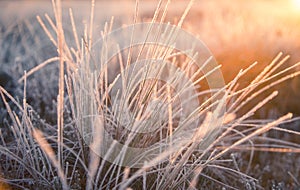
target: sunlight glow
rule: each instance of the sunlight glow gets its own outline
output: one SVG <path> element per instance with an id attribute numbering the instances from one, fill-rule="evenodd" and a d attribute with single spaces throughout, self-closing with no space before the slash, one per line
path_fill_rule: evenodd
<path id="1" fill-rule="evenodd" d="M 300 10 L 300 0 L 292 0 L 293 7 L 297 9 L 298 10 Z"/>

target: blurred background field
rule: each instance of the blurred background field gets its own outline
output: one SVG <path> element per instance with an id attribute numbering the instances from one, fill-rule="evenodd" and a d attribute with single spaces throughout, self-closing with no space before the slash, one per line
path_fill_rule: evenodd
<path id="1" fill-rule="evenodd" d="M 241 69 L 246 67 L 258 60 L 258 65 L 247 75 L 246 80 L 240 81 L 242 86 L 249 83 L 279 52 L 290 55 L 290 59 L 284 64 L 292 64 L 300 61 L 300 6 L 294 0 L 198 0 L 192 8 L 184 23 L 183 28 L 197 36 L 206 44 L 222 67 L 224 78 L 228 83 Z M 50 1 L 35 1 L 0 1 L 0 71 L 4 71 L 11 76 L 14 84 L 6 87 L 12 93 L 22 99 L 22 83 L 17 83 L 24 73 L 47 59 L 57 55 L 56 49 L 52 44 L 36 19 L 36 15 L 41 15 L 45 21 L 44 13 L 48 13 L 53 18 L 52 6 Z M 45 121 L 50 124 L 56 124 L 56 107 L 58 64 L 51 63 L 28 78 L 27 85 L 27 94 L 28 102 Z M 282 175 L 279 171 L 289 171 L 298 179 L 300 179 L 300 157 L 296 154 L 283 155 L 280 153 L 261 153 L 256 155 L 252 173 L 255 177 L 259 178 L 265 187 L 290 187 L 286 184 L 296 183 L 292 177 L 286 174 Z M 279 90 L 279 95 L 264 108 L 259 110 L 255 118 L 275 118 L 292 111 L 296 116 L 300 116 L 300 79 L 297 77 L 273 88 Z M 110 21 L 114 15 L 114 28 L 118 28 L 124 25 L 133 24 L 135 1 L 124 1 L 96 1 L 95 24 L 95 38 L 99 37 L 106 21 Z M 88 22 L 90 11 L 90 1 L 71 1 L 65 0 L 63 4 L 67 13 L 70 6 L 72 8 L 79 34 L 83 34 L 84 25 Z M 187 4 L 186 1 L 175 0 L 171 3 L 166 20 L 176 25 Z M 139 22 L 151 20 L 158 1 L 140 1 Z M 65 14 L 63 25 L 67 41 L 75 47 L 69 15 Z M 299 144 L 300 140 L 286 134 L 271 134 L 283 139 L 288 139 Z M 300 130 L 297 123 L 287 127 Z M 0 111 L 4 113 L 3 106 Z M 1 119 L 5 118 L 2 114 Z"/>

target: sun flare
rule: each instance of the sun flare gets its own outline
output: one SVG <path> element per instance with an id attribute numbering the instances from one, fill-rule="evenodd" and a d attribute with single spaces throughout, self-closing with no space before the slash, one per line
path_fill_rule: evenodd
<path id="1" fill-rule="evenodd" d="M 300 0 L 292 0 L 292 3 L 293 7 L 297 9 L 298 10 L 300 10 Z"/>

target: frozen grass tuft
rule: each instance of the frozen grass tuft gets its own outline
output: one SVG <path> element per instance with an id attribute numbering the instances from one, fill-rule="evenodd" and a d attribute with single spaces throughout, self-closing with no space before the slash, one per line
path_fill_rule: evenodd
<path id="1" fill-rule="evenodd" d="M 205 79 L 216 72 L 220 67 L 211 68 L 206 74 L 202 74 L 192 64 L 192 59 L 173 48 L 143 44 L 119 53 L 108 65 L 106 61 L 112 39 L 106 37 L 112 29 L 113 20 L 105 25 L 102 35 L 101 50 L 92 46 L 94 1 L 92 1 L 90 24 L 85 26 L 83 38 L 79 39 L 73 16 L 72 10 L 69 11 L 74 39 L 76 48 L 69 46 L 65 39 L 62 26 L 60 1 L 53 1 L 55 21 L 46 15 L 49 26 L 38 16 L 38 20 L 53 44 L 58 50 L 58 56 L 43 61 L 41 65 L 34 67 L 18 81 L 24 84 L 24 88 L 21 101 L 12 96 L 1 86 L 0 91 L 3 104 L 8 114 L 8 135 L 0 134 L 0 155 L 1 165 L 0 188 L 2 183 L 15 188 L 46 188 L 50 186 L 58 189 L 191 189 L 224 187 L 230 189 L 262 189 L 261 182 L 250 175 L 255 151 L 284 152 L 299 153 L 299 144 L 266 136 L 269 131 L 279 131 L 292 134 L 298 137 L 299 132 L 278 127 L 294 120 L 290 112 L 274 120 L 254 120 L 250 117 L 277 95 L 277 90 L 266 95 L 263 92 L 274 86 L 299 75 L 300 71 L 294 70 L 300 63 L 289 66 L 282 70 L 277 69 L 289 58 L 280 54 L 248 85 L 240 87 L 239 82 L 243 80 L 248 72 L 255 67 L 256 63 L 238 73 L 234 79 L 221 88 L 209 89 Z M 41 70 L 51 61 L 59 61 L 59 66 L 57 109 L 57 124 L 49 124 L 38 117 L 36 112 L 27 101 L 29 76 Z M 151 23 L 159 22 L 163 23 L 168 7 L 160 1 Z M 143 59 L 170 61 L 177 69 L 170 68 L 164 63 L 158 66 L 149 61 L 144 62 L 143 67 L 135 66 L 128 69 L 133 63 Z M 180 27 L 192 5 L 193 0 L 187 6 L 178 25 Z M 148 76 L 165 76 L 167 82 L 159 80 L 149 80 Z M 189 105 L 188 114 L 182 117 L 182 105 Z M 241 158 L 242 151 L 248 151 L 249 158 Z M 169 40 L 177 34 L 173 31 L 164 39 Z M 293 173 L 289 173 L 294 180 L 295 186 L 299 183 Z M 192 79 L 190 83 L 184 83 L 187 75 Z M 138 0 L 134 20 L 138 18 Z M 255 106 L 248 108 L 250 102 L 255 102 Z M 141 150 L 138 155 L 132 147 Z M 197 92 L 191 91 L 197 87 Z"/>

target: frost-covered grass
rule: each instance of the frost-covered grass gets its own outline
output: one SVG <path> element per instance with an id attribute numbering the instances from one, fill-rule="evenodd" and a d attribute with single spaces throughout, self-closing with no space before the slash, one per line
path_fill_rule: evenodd
<path id="1" fill-rule="evenodd" d="M 101 62 L 110 49 L 104 45 L 100 55 L 93 52 L 101 52 L 91 45 L 98 34 L 92 33 L 96 27 L 92 18 L 82 27 L 80 22 L 73 22 L 73 12 L 60 12 L 59 0 L 54 5 L 55 17 L 42 16 L 37 19 L 22 21 L 1 33 L 3 67 L 14 79 L 15 86 L 6 86 L 0 87 L 2 101 L 1 110 L 0 158 L 1 162 L 0 177 L 3 184 L 8 184 L 12 189 L 19 188 L 41 189 L 51 187 L 55 189 L 199 189 L 217 189 L 223 187 L 231 189 L 290 188 L 299 186 L 299 132 L 297 132 L 297 118 L 292 118 L 292 113 L 285 113 L 274 119 L 255 119 L 254 115 L 279 94 L 271 88 L 300 75 L 298 63 L 285 65 L 288 58 L 279 53 L 276 57 L 248 82 L 247 75 L 257 67 L 256 63 L 244 68 L 221 89 L 201 89 L 195 94 L 200 104 L 192 105 L 188 104 L 189 98 L 190 90 L 199 84 L 205 86 L 205 79 L 208 75 L 201 75 L 187 65 L 190 61 L 187 57 L 177 56 L 176 50 L 155 46 L 146 46 L 141 58 L 166 60 L 172 56 L 171 62 L 187 73 L 191 73 L 193 86 L 182 84 L 184 75 L 167 76 L 170 86 L 157 80 L 147 80 L 137 83 L 136 77 L 144 77 L 142 70 L 131 73 L 123 69 L 136 58 L 140 46 L 118 54 L 109 66 Z M 117 141 L 130 147 L 145 148 L 150 152 L 141 164 L 138 159 L 144 159 L 143 154 L 133 155 L 130 148 L 123 146 L 116 152 L 110 152 L 117 146 L 115 140 L 109 144 L 104 130 Z M 179 122 L 181 108 L 179 102 L 189 105 L 192 109 L 183 122 Z M 164 14 L 165 3 L 153 13 L 153 21 L 160 21 Z M 159 75 L 161 69 L 146 61 L 150 75 Z M 101 34 L 105 37 L 114 27 L 114 21 L 106 23 Z M 144 130 L 154 128 L 153 132 L 142 135 L 133 131 Z M 63 14 L 70 15 L 68 22 L 60 20 Z M 175 91 L 171 86 L 185 86 L 179 91 Z M 107 161 L 111 157 L 116 159 L 113 164 Z M 197 121 L 197 128 L 190 128 Z M 103 150 L 102 158 L 97 154 Z M 179 139 L 176 133 L 183 134 Z M 128 162 L 131 166 L 122 166 Z M 121 85 L 116 79 L 122 80 Z M 177 98 L 184 96 L 184 100 Z"/>

